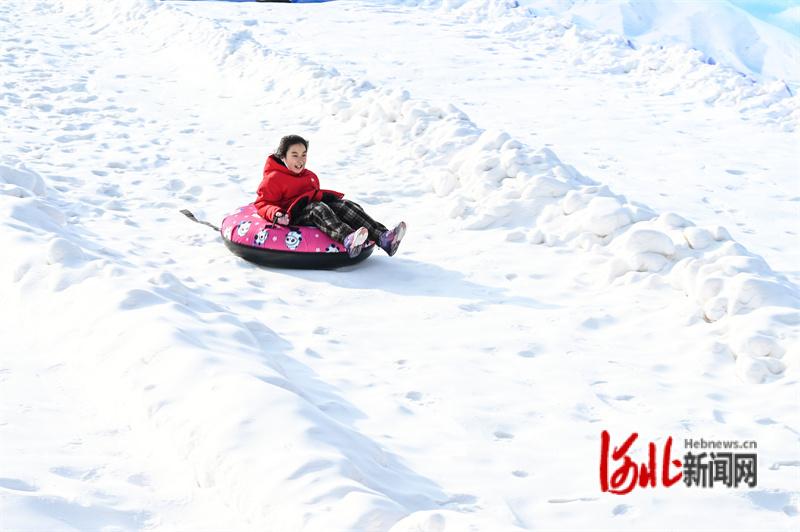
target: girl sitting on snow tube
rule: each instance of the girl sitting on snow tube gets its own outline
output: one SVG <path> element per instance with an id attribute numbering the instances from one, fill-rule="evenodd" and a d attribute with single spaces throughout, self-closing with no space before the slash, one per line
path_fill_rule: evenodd
<path id="1" fill-rule="evenodd" d="M 250 204 L 236 210 L 225 217 L 220 228 L 196 219 L 190 211 L 183 211 L 190 219 L 213 227 L 221 232 L 226 247 L 235 254 L 251 262 L 270 267 L 328 269 L 353 265 L 366 259 L 373 251 L 374 245 L 368 244 L 358 256 L 351 258 L 340 243 L 336 242 L 313 226 L 284 226 L 270 223 L 258 214 L 254 205 Z"/>
<path id="2" fill-rule="evenodd" d="M 334 241 L 341 243 L 350 258 L 358 257 L 370 238 L 391 257 L 395 254 L 406 230 L 406 224 L 402 221 L 391 230 L 373 219 L 357 204 L 343 198 L 343 193 L 321 189 L 316 175 L 306 168 L 308 141 L 297 135 L 289 135 L 282 138 L 276 152 L 268 157 L 263 172 L 263 179 L 258 189 L 254 206 L 258 215 L 269 221 L 282 225 L 314 226 Z"/>

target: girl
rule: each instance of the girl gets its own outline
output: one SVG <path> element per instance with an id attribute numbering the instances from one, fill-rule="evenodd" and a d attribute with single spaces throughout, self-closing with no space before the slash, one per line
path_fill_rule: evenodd
<path id="1" fill-rule="evenodd" d="M 390 230 L 367 215 L 359 205 L 343 198 L 344 194 L 331 190 L 321 189 L 316 175 L 305 167 L 307 155 L 308 141 L 297 135 L 283 136 L 276 152 L 268 157 L 263 172 L 263 179 L 258 189 L 255 204 L 258 214 L 270 221 L 283 225 L 314 225 L 335 240 L 342 242 L 350 257 L 357 257 L 369 237 L 391 257 L 395 254 L 406 230 L 406 223 L 401 221 L 394 229 Z"/>

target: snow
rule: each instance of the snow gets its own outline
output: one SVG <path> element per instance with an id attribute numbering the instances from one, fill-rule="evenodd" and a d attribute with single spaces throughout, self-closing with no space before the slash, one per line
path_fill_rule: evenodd
<path id="1" fill-rule="evenodd" d="M 773 18 L 779 21 L 787 27 L 793 27 L 795 33 L 798 33 L 798 26 L 800 26 L 800 6 L 792 6 L 794 7 L 789 7 L 775 14 Z"/>
<path id="2" fill-rule="evenodd" d="M 578 25 L 626 36 L 638 45 L 651 45 L 666 46 L 680 43 L 702 52 L 707 58 L 734 68 L 762 80 L 769 79 L 782 79 L 794 87 L 800 83 L 796 66 L 800 53 L 800 39 L 752 16 L 742 9 L 727 2 L 690 2 L 671 0 L 663 0 L 656 2 L 642 2 L 630 0 L 617 0 L 601 3 L 582 1 L 549 1 L 532 0 L 520 2 L 523 6 L 530 5 L 534 12 L 568 17 Z"/>
<path id="3" fill-rule="evenodd" d="M 59 5 L 10 2 L 0 5 L 3 145 L 0 157 L 0 386 L 0 525 L 8 530 L 362 530 L 421 531 L 674 528 L 787 530 L 797 526 L 798 339 L 800 299 L 798 263 L 798 96 L 769 74 L 798 71 L 777 43 L 792 42 L 730 8 L 689 8 L 663 15 L 661 4 L 636 3 L 648 23 L 634 28 L 640 43 L 613 26 L 632 4 L 549 3 L 550 14 L 524 2 L 473 0 L 289 4 L 77 0 Z M 253 198 L 265 157 L 284 133 L 310 136 L 309 165 L 327 187 L 343 191 L 388 225 L 404 218 L 410 230 L 396 257 L 376 254 L 360 266 L 333 272 L 255 268 L 227 252 L 216 233 L 180 215 L 182 207 L 213 223 Z M 633 431 L 661 446 L 668 437 L 758 440 L 759 479 L 757 489 L 647 488 L 624 497 L 601 493 L 597 477 L 601 430 L 620 441 Z M 736 59 L 658 42 L 699 9 L 707 26 L 723 11 L 714 44 L 766 46 L 758 79 L 739 74 Z M 755 34 L 733 39 L 732 21 L 748 20 Z"/>

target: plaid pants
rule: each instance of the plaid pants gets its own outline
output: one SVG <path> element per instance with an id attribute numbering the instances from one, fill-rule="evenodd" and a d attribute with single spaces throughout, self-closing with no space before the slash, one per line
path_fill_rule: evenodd
<path id="1" fill-rule="evenodd" d="M 333 199 L 324 201 L 310 203 L 303 208 L 298 217 L 291 221 L 293 225 L 314 225 L 337 242 L 342 242 L 346 236 L 363 226 L 369 231 L 369 239 L 377 242 L 379 237 L 388 228 L 373 219 L 364 211 L 360 205 L 345 199 Z"/>

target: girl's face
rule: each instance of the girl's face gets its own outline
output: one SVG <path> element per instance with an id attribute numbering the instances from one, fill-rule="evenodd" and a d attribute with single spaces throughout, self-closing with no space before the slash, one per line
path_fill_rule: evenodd
<path id="1" fill-rule="evenodd" d="M 307 150 L 303 144 L 298 143 L 290 146 L 285 157 L 284 162 L 289 169 L 291 171 L 296 174 L 300 174 L 304 169 L 306 164 Z"/>

